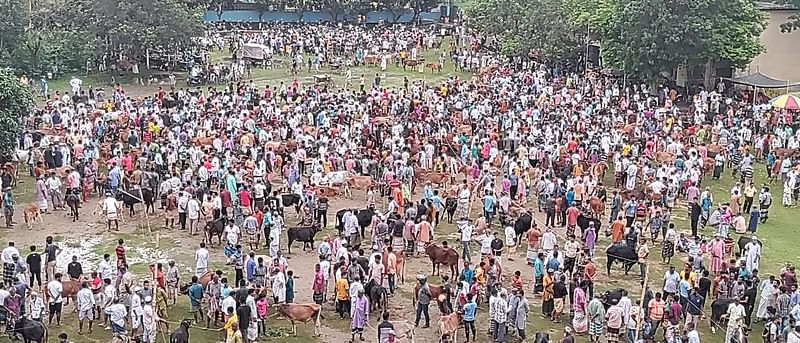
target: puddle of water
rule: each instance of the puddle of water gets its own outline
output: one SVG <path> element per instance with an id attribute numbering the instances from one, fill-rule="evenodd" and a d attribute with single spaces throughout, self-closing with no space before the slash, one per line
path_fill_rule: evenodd
<path id="1" fill-rule="evenodd" d="M 62 251 L 57 257 L 56 264 L 58 270 L 65 271 L 73 256 L 78 256 L 78 260 L 82 265 L 84 271 L 88 272 L 96 270 L 99 263 L 102 259 L 102 254 L 107 253 L 112 254 L 112 267 L 115 267 L 113 251 L 103 252 L 97 252 L 96 246 L 102 244 L 104 240 L 99 237 L 91 237 L 86 239 L 78 240 L 67 239 L 62 245 Z M 155 262 L 162 262 L 165 266 L 169 257 L 169 250 L 138 247 L 128 247 L 126 253 L 129 265 L 145 264 L 146 265 Z"/>

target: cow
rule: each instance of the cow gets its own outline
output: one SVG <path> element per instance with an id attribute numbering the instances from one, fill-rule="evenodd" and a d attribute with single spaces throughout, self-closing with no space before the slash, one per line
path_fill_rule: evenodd
<path id="1" fill-rule="evenodd" d="M 322 318 L 321 312 L 322 306 L 318 304 L 297 304 L 292 303 L 288 304 L 277 304 L 277 312 L 286 319 L 289 320 L 292 326 L 292 333 L 295 337 L 297 334 L 295 322 L 298 321 L 306 323 L 314 319 L 314 332 L 315 336 L 319 336 L 319 328 L 321 325 L 320 319 Z"/>
<path id="2" fill-rule="evenodd" d="M 28 203 L 24 208 L 23 213 L 24 221 L 28 226 L 28 230 L 32 229 L 33 223 L 37 220 L 44 225 L 43 222 L 43 218 L 38 207 L 35 203 Z"/>
<path id="3" fill-rule="evenodd" d="M 420 180 L 441 186 L 446 186 L 447 182 L 450 177 L 447 173 L 430 172 L 420 176 Z"/>
<path id="4" fill-rule="evenodd" d="M 352 197 L 352 194 L 349 188 L 348 180 L 349 172 L 347 171 L 334 171 L 336 172 L 331 172 L 326 175 L 326 177 L 328 180 L 328 185 L 335 186 L 340 186 L 340 190 L 342 195 L 346 197 Z"/>
<path id="5" fill-rule="evenodd" d="M 624 289 L 620 288 L 616 288 L 611 290 L 606 291 L 601 294 L 601 298 L 603 303 L 606 308 L 610 307 L 614 302 L 614 300 L 619 301 L 622 297 Z"/>
<path id="6" fill-rule="evenodd" d="M 590 210 L 590 212 L 593 218 L 601 218 L 604 216 L 605 208 L 605 203 L 601 201 L 598 197 L 591 197 L 588 201 L 588 206 Z"/>
<path id="7" fill-rule="evenodd" d="M 80 197 L 80 193 L 77 191 L 67 192 L 66 200 L 65 201 L 70 210 L 70 214 L 73 222 L 79 220 L 79 213 L 80 201 L 81 201 Z"/>
<path id="8" fill-rule="evenodd" d="M 443 264 L 450 267 L 451 274 L 450 279 L 455 281 L 455 277 L 458 273 L 458 260 L 459 254 L 453 249 L 449 247 L 441 247 L 435 244 L 429 244 L 425 246 L 425 250 L 431 261 L 433 270 L 431 275 L 437 275 L 437 269 L 440 274 L 440 265 Z"/>
<path id="9" fill-rule="evenodd" d="M 61 296 L 64 301 L 64 305 L 68 305 L 70 300 L 73 300 L 75 303 L 75 311 L 77 311 L 77 303 L 76 298 L 77 294 L 81 287 L 81 280 L 73 280 L 61 279 L 62 289 Z M 47 286 L 45 286 L 45 291 L 42 293 L 44 297 L 44 301 L 47 303 L 49 301 L 50 295 L 49 291 L 47 290 Z"/>
<path id="10" fill-rule="evenodd" d="M 445 200 L 445 208 L 447 215 L 447 220 L 448 224 L 452 224 L 453 218 L 454 215 L 457 208 L 457 199 L 453 197 L 447 197 Z"/>
<path id="11" fill-rule="evenodd" d="M 590 218 L 580 214 L 577 220 L 577 226 L 580 228 L 582 237 L 585 230 L 589 228 L 590 223 L 594 223 L 595 235 L 595 243 L 599 237 L 597 234 L 600 230 L 601 225 L 602 221 L 598 219 L 594 218 Z"/>
<path id="12" fill-rule="evenodd" d="M 344 214 L 349 210 L 353 212 L 356 216 L 358 224 L 361 230 L 361 237 L 365 239 L 365 228 L 371 224 L 373 216 L 375 215 L 375 210 L 367 208 L 369 209 L 353 210 L 355 209 L 343 209 L 336 212 L 336 227 L 340 235 L 344 229 L 344 224 L 343 218 Z"/>
<path id="13" fill-rule="evenodd" d="M 314 248 L 314 237 L 320 230 L 320 225 L 316 223 L 309 227 L 292 227 L 287 230 L 288 244 L 288 253 L 291 254 L 291 248 L 292 244 L 296 241 L 303 242 L 303 251 L 305 251 L 307 244 L 310 244 L 312 252 Z"/>
<path id="14" fill-rule="evenodd" d="M 375 181 L 373 180 L 371 176 L 349 176 L 347 180 L 348 187 L 358 189 L 366 189 L 375 185 Z"/>
<path id="15" fill-rule="evenodd" d="M 129 216 L 132 218 L 135 214 L 134 206 L 137 204 L 142 202 L 141 189 L 132 189 L 126 191 L 120 190 L 118 191 L 116 199 L 124 204 L 129 210 Z"/>
<path id="16" fill-rule="evenodd" d="M 300 211 L 300 206 L 302 202 L 300 195 L 292 193 L 286 194 L 281 194 L 281 198 L 282 202 L 284 208 L 294 207 L 296 213 L 296 217 L 299 217 Z"/>
<path id="17" fill-rule="evenodd" d="M 444 291 L 442 287 L 429 284 L 428 285 L 431 295 L 431 299 L 438 299 L 439 295 L 444 294 Z M 417 303 L 417 299 L 421 285 L 419 284 L 421 283 L 417 283 L 414 288 L 414 292 L 412 295 L 412 300 L 415 305 Z"/>
<path id="18" fill-rule="evenodd" d="M 415 343 L 415 330 L 416 326 L 413 323 L 406 320 L 402 320 L 398 321 L 389 321 L 394 327 L 395 334 L 395 338 L 399 340 L 404 338 L 408 338 L 411 343 Z"/>
<path id="19" fill-rule="evenodd" d="M 14 331 L 21 335 L 24 343 L 29 343 L 33 342 L 40 343 L 48 342 L 48 331 L 43 322 L 30 319 L 26 316 L 22 316 L 14 323 Z"/>
<path id="20" fill-rule="evenodd" d="M 170 334 L 170 339 L 169 343 L 189 343 L 189 328 L 191 325 L 191 319 L 185 319 L 180 322 L 178 327 L 175 331 Z"/>
<path id="21" fill-rule="evenodd" d="M 712 301 L 711 305 L 710 328 L 712 333 L 716 333 L 716 327 L 720 325 L 723 316 L 727 314 L 728 309 L 729 305 L 735 303 L 737 299 L 729 298 L 722 298 Z"/>
<path id="22" fill-rule="evenodd" d="M 370 308 L 370 312 L 376 309 L 382 309 L 388 311 L 388 295 L 386 289 L 381 285 L 374 280 L 370 280 L 364 288 L 365 289 L 365 293 L 369 299 L 371 305 Z"/>
<path id="23" fill-rule="evenodd" d="M 738 246 L 740 257 L 741 255 L 742 257 L 745 252 L 747 244 L 753 241 L 753 237 L 744 236 L 740 236 L 737 241 L 737 248 Z M 756 241 L 758 245 L 763 247 L 763 245 L 761 241 L 760 240 L 756 240 Z"/>
<path id="24" fill-rule="evenodd" d="M 521 243 L 522 238 L 528 230 L 530 230 L 533 220 L 531 214 L 526 212 L 520 215 L 517 219 L 514 224 L 514 230 L 517 237 L 517 246 Z"/>
<path id="25" fill-rule="evenodd" d="M 637 256 L 636 252 L 632 247 L 625 245 L 612 245 L 607 248 L 606 252 L 607 256 L 607 272 L 610 276 L 612 264 L 618 261 L 622 263 L 624 267 L 624 272 L 626 276 L 630 270 L 637 261 Z"/>
<path id="26" fill-rule="evenodd" d="M 205 235 L 210 247 L 213 245 L 212 239 L 215 234 L 218 238 L 218 244 L 221 245 L 221 238 L 223 234 L 225 227 L 225 218 L 220 218 L 206 223 L 205 230 Z"/>
<path id="27" fill-rule="evenodd" d="M 440 337 L 440 342 L 444 342 L 449 340 L 450 337 L 454 343 L 458 342 L 457 341 L 457 333 L 461 323 L 461 316 L 459 312 L 454 312 L 449 314 L 440 316 L 437 322 L 437 326 Z"/>
<path id="28" fill-rule="evenodd" d="M 145 205 L 145 209 L 146 213 L 151 214 L 155 214 L 155 209 L 154 205 L 155 201 L 155 194 L 152 188 L 141 188 L 141 197 Z"/>

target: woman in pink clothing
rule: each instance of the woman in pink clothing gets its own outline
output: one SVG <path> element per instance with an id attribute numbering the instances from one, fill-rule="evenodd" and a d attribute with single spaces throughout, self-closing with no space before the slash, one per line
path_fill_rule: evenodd
<path id="1" fill-rule="evenodd" d="M 577 334 L 582 334 L 588 330 L 588 320 L 586 314 L 586 309 L 587 305 L 586 296 L 584 290 L 585 284 L 581 281 L 581 285 L 575 289 L 573 297 L 573 308 L 575 313 L 572 321 L 573 328 Z"/>

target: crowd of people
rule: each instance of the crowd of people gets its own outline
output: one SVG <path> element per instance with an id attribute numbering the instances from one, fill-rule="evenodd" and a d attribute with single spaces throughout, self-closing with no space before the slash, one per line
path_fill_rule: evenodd
<path id="1" fill-rule="evenodd" d="M 393 30 L 308 25 L 286 29 L 279 25 L 261 32 L 236 33 L 231 39 L 210 33 L 207 45 L 220 49 L 255 41 L 291 58 L 295 70 L 308 58 L 309 70 L 341 60 L 346 66 L 364 63 L 367 54 L 418 56 L 433 48 L 442 63 L 477 72 L 471 80 L 450 76 L 434 83 L 406 80 L 402 85 L 387 85 L 378 73 L 369 85 L 362 75 L 357 86 L 327 87 L 295 81 L 272 85 L 240 80 L 204 90 L 179 87 L 173 82 L 147 97 L 129 97 L 118 84 L 106 99 L 76 83 L 69 92 L 55 92 L 45 106 L 26 116 L 19 150 L 36 181 L 36 207 L 42 212 L 64 207 L 68 193 L 85 203 L 97 192 L 110 230 L 117 228 L 122 203 L 159 202 L 168 228 L 177 225 L 192 235 L 220 229 L 231 279 L 209 269 L 211 254 L 203 242 L 195 253 L 195 274 L 180 275 L 174 261 L 154 263 L 150 280 L 135 281 L 128 269 L 123 241 L 117 246 L 115 267 L 107 254 L 76 293 L 82 333 L 91 334 L 93 320 L 102 318 L 116 335 L 142 333 L 144 342 L 152 342 L 171 300 L 174 305 L 182 281 L 190 283 L 187 290 L 194 322 L 223 327 L 229 342 L 254 341 L 264 334 L 268 305 L 295 301 L 294 271 L 312 266 L 291 266 L 282 252 L 283 233 L 295 204 L 301 227 L 326 226 L 331 199 L 319 190 L 354 177 L 371 177 L 364 199 L 369 225 L 361 224 L 360 211 L 343 211 L 340 236 L 326 237 L 316 251 L 312 291 L 314 303 L 333 301 L 340 317 L 350 316 L 353 338 L 362 336 L 373 305 L 368 289 L 377 285 L 395 294 L 400 261 L 420 254 L 437 241 L 445 216 L 454 218 L 460 234 L 462 268 L 456 279 L 442 278 L 442 298 L 420 277 L 415 324 L 430 325 L 429 304 L 438 303 L 441 313 L 461 312 L 467 338 L 475 338 L 478 303 L 488 303 L 488 328 L 494 342 L 504 342 L 509 332 L 525 340 L 531 294 L 542 296 L 542 316 L 558 324 L 563 316 L 573 317 L 563 341 L 572 342 L 572 335 L 588 333 L 591 340 L 656 339 L 659 326 L 669 342 L 687 336 L 690 343 L 698 343 L 697 322 L 711 299 L 737 299 L 728 310 L 727 339 L 749 324 L 758 289 L 762 293 L 756 318 L 770 322 L 769 333 L 793 343 L 800 338 L 789 318 L 799 314 L 793 266 L 761 282 L 758 275 L 762 247 L 754 235 L 739 260 L 728 261 L 731 233 L 755 232 L 768 218 L 773 199 L 768 184 L 758 189 L 753 170 L 764 160 L 771 177 L 783 183 L 783 205 L 795 204 L 800 168 L 786 149 L 797 149 L 798 141 L 792 114 L 752 107 L 730 88 L 700 89 L 681 111 L 675 90 L 626 83 L 596 71 L 546 65 L 524 56 L 501 61 L 482 51 L 482 37 L 461 27 L 447 46 L 433 32 L 410 27 Z M 645 301 L 637 305 L 625 294 L 605 302 L 593 288 L 598 272 L 593 261 L 597 239 L 605 233 L 594 223 L 577 231 L 579 218 L 607 216 L 612 245 L 632 248 L 644 281 L 652 245 L 660 239 L 662 259 L 668 263 L 677 251 L 689 257 L 685 269 L 665 273 L 662 291 L 645 290 Z M 3 296 L 7 323 L 23 315 L 21 298 L 29 298 L 28 311 L 59 321 L 64 275 L 51 271 L 58 248 L 48 240 L 43 262 L 33 246 L 25 264 L 11 242 L 3 255 L 5 288 L 18 294 Z M 728 171 L 738 180 L 727 199 L 715 199 L 706 182 Z M 520 239 L 532 271 L 516 271 L 508 283 L 501 267 L 514 259 Z M 42 265 L 46 265 L 48 308 L 43 308 L 31 283 Z M 386 343 L 397 339 L 386 313 L 377 338 Z M 7 187 L 3 199 L 7 226 L 12 226 L 15 203 Z M 690 228 L 678 228 L 671 217 L 686 203 Z M 521 211 L 531 217 L 530 226 L 515 230 Z M 65 271 L 71 281 L 86 276 L 70 264 Z M 607 167 L 613 173 L 614 185 L 603 183 Z M 384 71 L 394 62 L 384 58 L 375 64 Z M 444 180 L 429 183 L 433 174 L 445 174 Z M 473 201 L 482 215 L 471 218 Z M 358 233 L 366 225 L 370 236 Z M 3 186 L 12 184 L 4 173 Z"/>

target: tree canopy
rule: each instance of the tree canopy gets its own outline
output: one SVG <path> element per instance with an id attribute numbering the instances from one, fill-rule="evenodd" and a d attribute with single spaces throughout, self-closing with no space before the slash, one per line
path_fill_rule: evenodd
<path id="1" fill-rule="evenodd" d="M 483 0 L 474 2 L 466 10 L 469 25 L 490 37 L 498 39 L 505 54 L 518 54 L 537 49 L 544 57 L 560 59 L 583 55 L 588 38 L 600 43 L 604 65 L 650 80 L 657 80 L 663 72 L 670 74 L 680 65 L 695 66 L 711 61 L 728 60 L 737 66 L 743 66 L 764 50 L 759 37 L 765 26 L 765 17 L 752 0 L 534 0 L 521 2 L 510 0 Z"/>
<path id="2" fill-rule="evenodd" d="M 62 69 L 81 69 L 86 66 L 87 60 L 101 56 L 105 53 L 142 54 L 146 49 L 161 46 L 175 47 L 183 45 L 202 33 L 202 14 L 204 9 L 193 0 L 134 0 L 122 2 L 79 0 L 40 0 L 32 8 L 18 0 L 0 0 L 10 6 L 0 6 L 0 13 L 6 20 L 0 24 L 0 66 L 10 67 L 20 72 L 35 73 L 45 73 L 55 67 Z"/>
<path id="3" fill-rule="evenodd" d="M 33 99 L 31 91 L 23 86 L 15 75 L 9 69 L 0 69 L 0 156 L 9 156 L 13 153 L 20 127 L 19 118 L 30 111 L 33 104 Z"/>
<path id="4" fill-rule="evenodd" d="M 482 0 L 473 2 L 466 9 L 469 25 L 482 33 L 495 37 L 499 41 L 502 52 L 509 55 L 524 53 L 537 50 L 545 57 L 559 59 L 566 58 L 576 55 L 585 41 L 586 32 L 569 19 L 566 15 L 564 0 L 536 0 L 526 1 L 502 0 Z"/>

